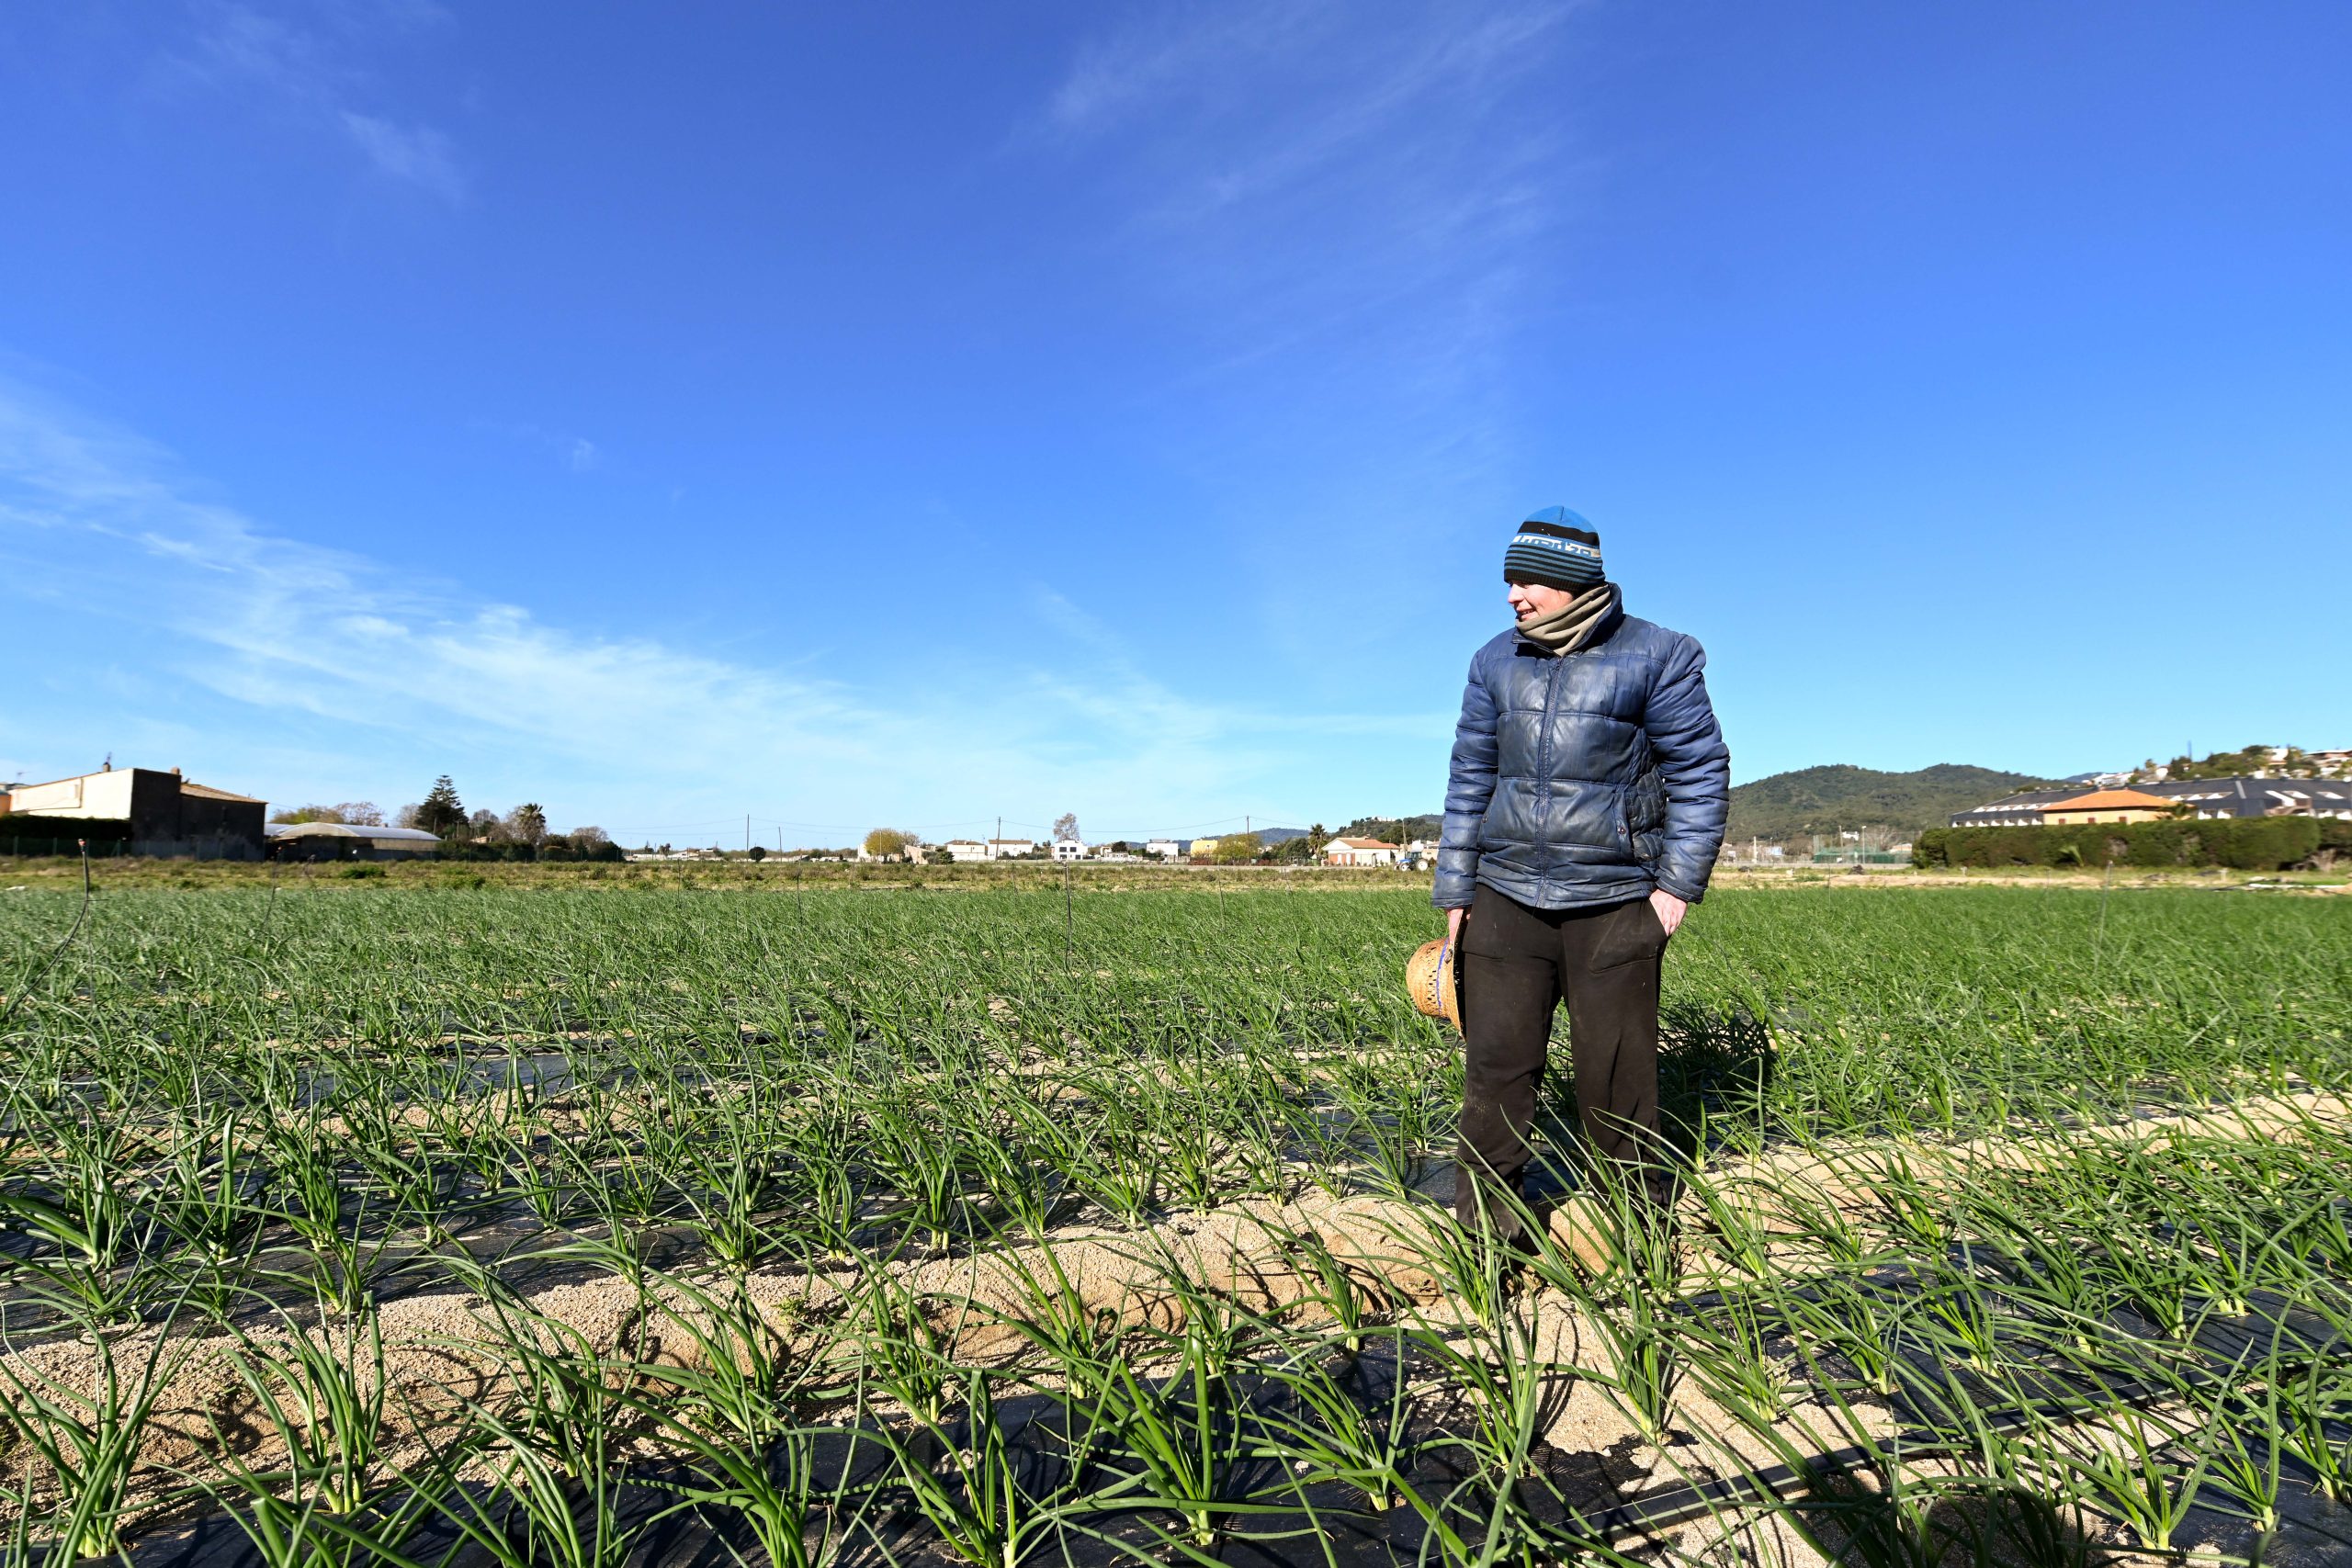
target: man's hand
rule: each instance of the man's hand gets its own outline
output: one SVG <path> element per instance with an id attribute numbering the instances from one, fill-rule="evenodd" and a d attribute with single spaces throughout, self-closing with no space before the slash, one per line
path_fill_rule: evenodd
<path id="1" fill-rule="evenodd" d="M 1459 952 L 1461 932 L 1469 914 L 1467 907 L 1453 908 L 1447 911 L 1447 945 L 1453 951 Z"/>
<path id="2" fill-rule="evenodd" d="M 1661 889 L 1656 889 L 1648 896 L 1650 904 L 1668 937 L 1671 937 L 1683 920 L 1689 907 L 1685 901 Z"/>

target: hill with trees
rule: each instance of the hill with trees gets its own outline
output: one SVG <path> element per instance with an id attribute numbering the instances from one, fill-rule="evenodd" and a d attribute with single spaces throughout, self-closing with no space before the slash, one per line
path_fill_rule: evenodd
<path id="1" fill-rule="evenodd" d="M 1372 839 L 1401 845 L 1418 839 L 1437 840 L 1442 827 L 1442 814 L 1424 814 L 1396 818 L 1362 816 L 1341 827 L 1333 836 L 1342 838 Z"/>
<path id="2" fill-rule="evenodd" d="M 2015 792 L 2052 783 L 2034 776 L 1948 762 L 1907 773 L 1883 772 L 1847 764 L 1830 764 L 1781 773 L 1733 787 L 1726 842 L 1744 843 L 1752 838 L 1776 842 L 1868 825 L 1915 832 L 1946 825 L 1951 816 Z M 1397 843 L 1439 837 L 1442 817 L 1430 814 L 1399 818 L 1362 817 L 1347 824 L 1331 836 L 1376 839 Z"/>
<path id="3" fill-rule="evenodd" d="M 1962 764 L 1939 764 L 1907 773 L 1881 772 L 1845 764 L 1829 764 L 1777 774 L 1736 786 L 1731 791 L 1727 842 L 1744 843 L 1751 839 L 1780 840 L 1870 825 L 1916 831 L 1944 826 L 1951 816 L 2015 792 L 2049 783 L 2032 776 Z"/>

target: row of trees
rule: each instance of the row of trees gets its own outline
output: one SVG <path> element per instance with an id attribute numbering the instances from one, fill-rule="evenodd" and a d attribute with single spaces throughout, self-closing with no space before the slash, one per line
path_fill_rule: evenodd
<path id="1" fill-rule="evenodd" d="M 2200 819 L 2181 818 L 2130 824 L 1946 829 L 1932 829 L 1921 833 L 1912 853 L 1914 864 L 1923 867 L 1975 866 L 2132 867 L 2221 866 L 2245 870 L 2277 870 L 2310 866 L 2326 869 L 2352 852 L 2352 822 L 2301 817 Z"/>
<path id="2" fill-rule="evenodd" d="M 1334 836 L 1345 838 L 1365 838 L 1402 845 L 1417 840 L 1436 840 L 1442 831 L 1442 817 L 1437 813 L 1400 818 L 1362 817 L 1342 827 Z"/>
<path id="3" fill-rule="evenodd" d="M 332 806 L 313 804 L 277 812 L 268 818 L 273 824 L 328 823 L 358 826 L 385 826 L 386 820 L 381 809 L 370 801 L 341 802 Z"/>
<path id="4" fill-rule="evenodd" d="M 444 773 L 436 779 L 422 802 L 401 807 L 391 825 L 432 832 L 456 850 L 486 851 L 503 859 L 519 851 L 522 858 L 618 858 L 618 852 L 604 829 L 590 824 L 560 834 L 551 830 L 544 807 L 533 801 L 518 805 L 503 815 L 486 809 L 467 810 L 450 776 Z M 386 827 L 386 816 L 373 801 L 352 801 L 331 805 L 313 804 L 275 813 L 270 820 L 281 824 L 332 823 L 360 827 Z"/>

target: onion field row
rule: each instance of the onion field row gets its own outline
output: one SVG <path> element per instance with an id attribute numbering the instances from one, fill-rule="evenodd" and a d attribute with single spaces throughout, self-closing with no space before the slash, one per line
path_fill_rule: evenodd
<path id="1" fill-rule="evenodd" d="M 0 897 L 0 1563 L 506 1564 L 1134 1562 L 1429 1562 L 2330 1561 L 2352 1543 L 2352 901 L 2245 891 L 1978 889 L 1723 891 L 1694 912 L 1666 962 L 1664 1099 L 1685 1164 L 1673 1225 L 1647 1227 L 1577 1161 L 1565 1049 L 1550 1079 L 1535 1255 L 1501 1257 L 1457 1233 L 1446 1213 L 1460 1043 L 1408 1004 L 1400 968 L 1436 921 L 1418 892 L 435 890 L 356 886 L 110 893 L 42 886 Z"/>

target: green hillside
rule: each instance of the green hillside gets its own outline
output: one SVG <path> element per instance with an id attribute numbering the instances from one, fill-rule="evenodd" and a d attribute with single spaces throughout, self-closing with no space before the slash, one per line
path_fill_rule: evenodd
<path id="1" fill-rule="evenodd" d="M 1732 788 L 1726 841 L 1739 844 L 1752 838 L 1779 840 L 1868 825 L 1914 831 L 1945 825 L 1950 816 L 2019 790 L 2051 783 L 2032 776 L 1962 764 L 1939 764 L 1908 773 L 1882 772 L 1844 764 L 1829 764 L 1773 775 Z M 1403 818 L 1360 818 L 1338 829 L 1335 836 L 1379 838 L 1396 842 L 1438 836 L 1442 817 L 1434 814 Z"/>
<path id="2" fill-rule="evenodd" d="M 1908 773 L 1890 773 L 1833 763 L 1774 775 L 1732 788 L 1727 840 L 1737 844 L 1755 837 L 1770 840 L 1867 825 L 1917 830 L 1944 825 L 1951 814 L 2046 782 L 2029 776 L 1968 765 L 1939 764 Z"/>

